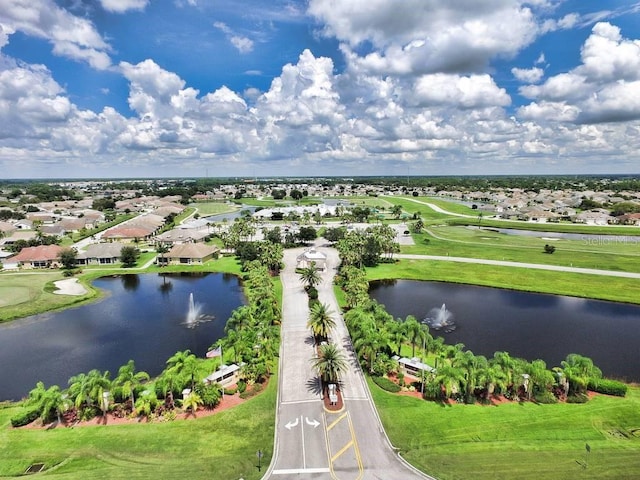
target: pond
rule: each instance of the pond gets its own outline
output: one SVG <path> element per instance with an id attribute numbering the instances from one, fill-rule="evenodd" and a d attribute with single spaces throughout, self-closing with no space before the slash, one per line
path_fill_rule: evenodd
<path id="1" fill-rule="evenodd" d="M 491 357 L 495 351 L 507 351 L 513 356 L 530 360 L 543 359 L 549 368 L 560 365 L 569 353 L 577 353 L 591 358 L 606 376 L 632 381 L 640 381 L 640 356 L 636 354 L 640 339 L 640 306 L 560 296 L 520 292 L 502 289 L 445 283 L 398 280 L 371 283 L 370 296 L 381 303 L 395 318 L 413 315 L 419 320 L 425 319 L 433 309 L 442 310 L 442 304 L 451 315 L 454 329 L 445 327 L 439 330 L 431 329 L 433 337 L 442 336 L 448 344 L 462 343 L 474 353 Z"/>
<path id="2" fill-rule="evenodd" d="M 43 381 L 47 387 L 54 384 L 66 389 L 69 377 L 92 369 L 109 370 L 113 379 L 120 366 L 133 358 L 137 369 L 146 371 L 153 377 L 164 369 L 166 360 L 177 351 L 188 349 L 202 358 L 211 344 L 224 335 L 224 327 L 233 310 L 245 302 L 239 279 L 231 274 L 211 274 L 127 275 L 97 279 L 92 285 L 106 291 L 106 298 L 98 302 L 71 309 L 23 318 L 0 326 L 0 400 L 17 400 L 28 394 L 38 381 Z M 195 326 L 186 323 L 192 293 L 194 306 L 201 314 Z"/>

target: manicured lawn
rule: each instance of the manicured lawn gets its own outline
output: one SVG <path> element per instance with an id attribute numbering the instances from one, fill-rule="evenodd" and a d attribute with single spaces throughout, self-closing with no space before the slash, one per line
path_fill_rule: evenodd
<path id="1" fill-rule="evenodd" d="M 564 295 L 632 303 L 640 303 L 640 282 L 636 279 L 631 279 L 572 273 L 495 266 L 476 264 L 465 264 L 454 262 L 402 259 L 393 264 L 381 264 L 373 268 L 367 268 L 367 276 L 368 280 L 393 279 L 403 279 L 426 280 L 471 284 L 526 291 Z"/>
<path id="2" fill-rule="evenodd" d="M 17 407 L 0 408 L 0 478 L 19 476 L 33 463 L 43 462 L 55 478 L 68 479 L 150 479 L 186 478 L 193 479 L 259 479 L 271 460 L 273 446 L 277 384 L 277 375 L 273 375 L 264 393 L 238 406 L 211 416 L 183 421 L 158 422 L 110 426 L 96 426 L 72 428 L 57 428 L 49 431 L 32 429 L 12 429 L 9 422 Z M 256 453 L 259 449 L 263 451 L 262 472 L 258 472 Z"/>
<path id="3" fill-rule="evenodd" d="M 587 478 L 608 479 L 624 479 L 637 478 L 640 474 L 640 388 L 632 388 L 626 398 L 597 396 L 586 404 L 566 404 L 546 405 L 509 403 L 496 406 L 443 405 L 414 398 L 391 394 L 382 390 L 369 380 L 369 386 L 386 431 L 394 445 L 410 463 L 441 480 L 483 478 L 552 479 Z M 591 452 L 585 469 L 586 443 L 590 446 Z"/>
<path id="4" fill-rule="evenodd" d="M 579 240 L 555 240 L 532 237 L 507 235 L 484 229 L 480 230 L 463 227 L 435 226 L 427 228 L 423 234 L 412 234 L 416 245 L 400 247 L 403 253 L 453 256 L 545 264 L 621 271 L 640 272 L 640 243 L 590 242 Z M 557 248 L 554 254 L 543 253 L 544 244 L 552 244 Z"/>
<path id="5" fill-rule="evenodd" d="M 198 202 L 188 205 L 193 208 L 194 208 L 201 217 L 203 217 L 220 214 L 232 212 L 238 210 L 238 207 L 231 206 L 225 202 Z"/>
<path id="6" fill-rule="evenodd" d="M 36 272 L 8 273 L 0 274 L 0 295 L 3 300 L 0 304 L 0 321 L 5 321 L 46 311 L 53 310 L 77 304 L 95 296 L 95 291 L 82 296 L 74 296 L 58 295 L 51 293 L 54 289 L 53 282 L 64 278 L 61 271 L 47 271 L 43 273 Z"/>

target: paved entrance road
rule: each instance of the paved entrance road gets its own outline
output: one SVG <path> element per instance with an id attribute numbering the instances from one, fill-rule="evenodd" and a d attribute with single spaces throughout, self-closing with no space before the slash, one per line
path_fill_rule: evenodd
<path id="1" fill-rule="evenodd" d="M 350 367 L 342 379 L 345 409 L 335 414 L 324 410 L 318 378 L 312 369 L 311 362 L 315 352 L 310 331 L 306 326 L 308 315 L 307 297 L 295 268 L 297 257 L 304 249 L 285 250 L 285 267 L 281 273 L 283 287 L 283 313 L 276 437 L 274 457 L 264 477 L 273 480 L 300 479 L 329 479 L 346 480 L 369 479 L 421 479 L 430 478 L 412 468 L 394 452 L 383 430 L 355 355 L 333 291 L 333 277 L 340 260 L 335 249 L 318 245 L 317 249 L 327 255 L 327 269 L 318 288 L 320 301 L 330 306 L 337 325 L 330 338 L 345 351 Z"/>

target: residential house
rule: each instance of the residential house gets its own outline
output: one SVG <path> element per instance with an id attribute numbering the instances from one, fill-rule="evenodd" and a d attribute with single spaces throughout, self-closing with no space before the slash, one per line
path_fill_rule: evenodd
<path id="1" fill-rule="evenodd" d="M 116 227 L 109 229 L 102 234 L 101 238 L 108 241 L 135 242 L 148 239 L 152 236 L 153 232 L 146 228 L 122 226 L 124 227 Z"/>
<path id="2" fill-rule="evenodd" d="M 0 239 L 0 245 L 5 246 L 12 245 L 21 240 L 28 241 L 36 238 L 37 234 L 35 231 L 31 230 L 29 231 L 14 231 L 9 235 L 4 238 Z"/>
<path id="3" fill-rule="evenodd" d="M 26 269 L 43 268 L 60 268 L 60 263 L 59 256 L 63 249 L 63 248 L 57 245 L 39 245 L 41 246 L 29 247 L 25 247 L 16 255 L 7 259 L 8 262 L 18 264 L 18 266 Z"/>
<path id="4" fill-rule="evenodd" d="M 120 262 L 121 252 L 122 248 L 126 245 L 118 242 L 110 242 L 108 243 L 99 243 L 89 245 L 86 250 L 78 253 L 76 260 L 79 265 L 110 265 Z"/>
<path id="5" fill-rule="evenodd" d="M 190 229 L 176 228 L 163 233 L 155 237 L 156 242 L 166 245 L 170 245 L 188 243 L 194 243 L 203 242 L 208 235 L 209 234 L 205 231 Z"/>
<path id="6" fill-rule="evenodd" d="M 157 263 L 162 264 L 198 265 L 202 264 L 216 257 L 219 250 L 217 247 L 207 245 L 200 243 L 184 243 L 180 244 L 174 245 L 169 252 L 157 258 Z"/>

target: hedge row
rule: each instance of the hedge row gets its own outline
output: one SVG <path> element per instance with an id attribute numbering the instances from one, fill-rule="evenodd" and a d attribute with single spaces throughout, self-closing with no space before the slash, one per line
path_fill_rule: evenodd
<path id="1" fill-rule="evenodd" d="M 628 390 L 628 386 L 621 382 L 613 380 L 607 379 L 591 379 L 588 384 L 588 390 L 590 390 L 599 393 L 617 396 L 625 397 Z"/>
<path id="2" fill-rule="evenodd" d="M 39 413 L 37 409 L 30 409 L 21 412 L 14 416 L 11 420 L 11 425 L 14 427 L 19 427 L 27 425 L 33 422 L 39 417 Z"/>
<path id="3" fill-rule="evenodd" d="M 400 386 L 389 379 L 385 377 L 379 377 L 375 376 L 371 379 L 381 388 L 392 393 L 396 393 L 402 390 Z"/>

